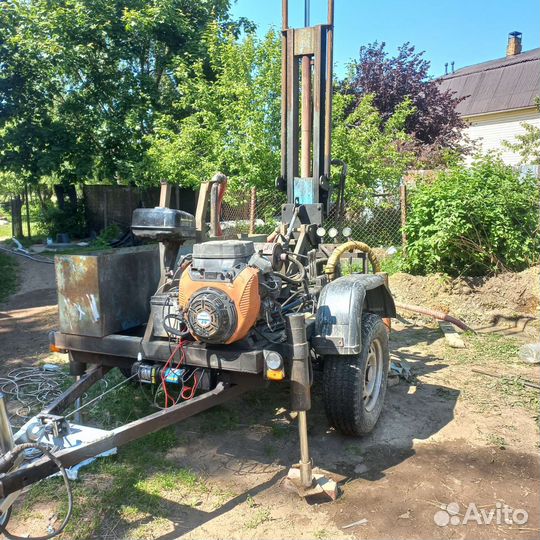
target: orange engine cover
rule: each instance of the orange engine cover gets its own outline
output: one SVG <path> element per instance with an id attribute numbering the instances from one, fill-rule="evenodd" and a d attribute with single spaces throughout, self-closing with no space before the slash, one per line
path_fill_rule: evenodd
<path id="1" fill-rule="evenodd" d="M 261 306 L 259 287 L 259 269 L 251 267 L 245 267 L 232 282 L 216 281 L 200 281 L 192 280 L 189 267 L 182 272 L 179 284 L 179 307 L 187 313 L 193 296 L 204 289 L 214 289 L 225 293 L 233 303 L 236 310 L 236 327 L 233 333 L 224 343 L 228 344 L 243 339 L 254 325 L 259 317 Z M 199 341 L 205 341 L 198 336 L 193 335 Z"/>

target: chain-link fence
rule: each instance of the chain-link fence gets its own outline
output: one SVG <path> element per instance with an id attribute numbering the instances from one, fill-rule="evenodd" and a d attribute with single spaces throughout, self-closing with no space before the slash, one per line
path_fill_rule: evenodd
<path id="1" fill-rule="evenodd" d="M 393 191 L 382 193 L 368 193 L 350 200 L 345 199 L 342 205 L 332 203 L 330 211 L 323 224 L 326 231 L 336 227 L 340 240 L 346 236 L 366 243 L 373 247 L 401 246 L 403 242 L 402 227 L 407 214 L 402 211 L 402 201 L 404 201 L 404 190 L 399 188 Z M 221 218 L 221 225 L 225 238 L 235 238 L 238 234 L 257 233 L 270 234 L 280 222 L 282 205 L 286 202 L 286 195 L 278 190 L 271 192 L 247 188 L 245 192 L 229 193 L 223 204 Z M 350 234 L 343 235 L 344 228 L 351 228 Z"/>

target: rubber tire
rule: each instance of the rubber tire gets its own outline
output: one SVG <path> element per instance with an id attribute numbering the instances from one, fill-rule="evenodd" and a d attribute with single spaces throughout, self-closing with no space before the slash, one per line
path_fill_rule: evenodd
<path id="1" fill-rule="evenodd" d="M 375 426 L 382 410 L 387 386 L 387 380 L 390 360 L 389 355 L 388 333 L 382 319 L 375 314 L 365 313 L 362 317 L 362 349 L 359 355 L 330 355 L 324 357 L 323 380 L 323 400 L 326 414 L 329 424 L 345 435 L 360 436 L 369 433 Z M 381 342 L 383 360 L 383 372 L 380 391 L 375 407 L 370 411 L 365 410 L 363 402 L 363 391 L 368 353 L 372 343 L 377 337 Z"/>

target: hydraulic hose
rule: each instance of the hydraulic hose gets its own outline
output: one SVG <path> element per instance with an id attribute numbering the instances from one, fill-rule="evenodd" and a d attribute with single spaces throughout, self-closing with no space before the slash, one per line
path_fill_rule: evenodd
<path id="1" fill-rule="evenodd" d="M 459 328 L 465 331 L 469 331 L 475 333 L 475 330 L 470 327 L 462 321 L 446 313 L 421 306 L 419 306 L 397 302 L 394 303 L 396 307 L 404 310 L 413 312 L 429 316 L 439 320 L 443 320 L 449 322 L 453 324 Z"/>
<path id="2" fill-rule="evenodd" d="M 330 280 L 336 279 L 336 267 L 342 255 L 347 252 L 356 249 L 367 254 L 369 260 L 373 268 L 374 272 L 380 272 L 380 264 L 372 249 L 365 243 L 358 241 L 353 241 L 351 240 L 336 247 L 329 258 L 324 270 L 324 272 L 328 275 Z"/>

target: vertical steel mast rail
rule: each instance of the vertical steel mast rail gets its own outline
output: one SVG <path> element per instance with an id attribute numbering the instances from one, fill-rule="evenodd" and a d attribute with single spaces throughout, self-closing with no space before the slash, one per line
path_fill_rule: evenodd
<path id="1" fill-rule="evenodd" d="M 331 160 L 331 124 L 333 65 L 333 44 L 334 0 L 328 0 L 328 23 L 309 27 L 309 2 L 306 0 L 305 28 L 290 28 L 288 20 L 288 0 L 282 0 L 282 96 L 281 113 L 282 121 L 281 144 L 281 175 L 278 186 L 287 193 L 287 204 L 283 207 L 282 222 L 288 222 L 293 214 L 295 205 L 301 205 L 300 220 L 302 224 L 320 224 L 327 209 Z"/>

